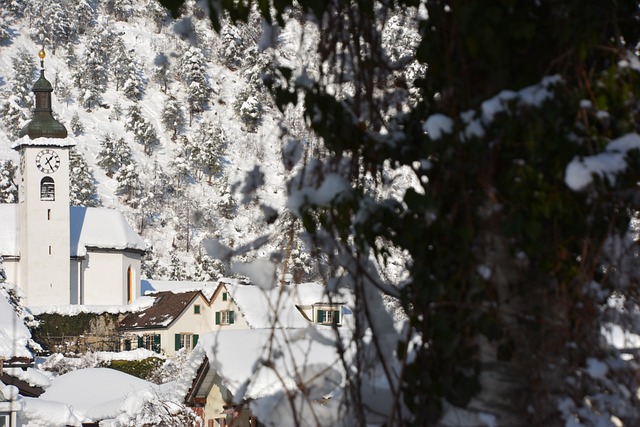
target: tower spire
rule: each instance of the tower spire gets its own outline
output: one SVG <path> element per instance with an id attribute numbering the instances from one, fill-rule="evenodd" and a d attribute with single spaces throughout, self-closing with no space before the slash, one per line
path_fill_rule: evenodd
<path id="1" fill-rule="evenodd" d="M 38 54 L 41 64 L 40 77 L 35 83 L 32 90 L 35 95 L 35 106 L 33 118 L 20 132 L 20 136 L 28 135 L 32 139 L 43 137 L 52 138 L 66 138 L 68 134 L 65 126 L 54 118 L 52 114 L 51 102 L 53 89 L 50 83 L 45 77 L 44 59 L 46 55 L 43 47 Z"/>

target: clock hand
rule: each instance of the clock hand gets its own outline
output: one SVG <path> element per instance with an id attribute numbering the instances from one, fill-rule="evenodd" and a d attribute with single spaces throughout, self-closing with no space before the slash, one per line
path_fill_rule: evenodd
<path id="1" fill-rule="evenodd" d="M 50 162 L 53 158 L 54 157 L 49 157 L 45 162 L 49 167 L 49 168 L 53 169 L 53 167 Z"/>

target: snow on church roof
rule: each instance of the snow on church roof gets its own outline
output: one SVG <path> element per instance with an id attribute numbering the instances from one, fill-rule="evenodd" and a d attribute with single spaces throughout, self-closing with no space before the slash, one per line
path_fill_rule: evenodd
<path id="1" fill-rule="evenodd" d="M 71 147 L 75 146 L 76 142 L 71 138 L 56 138 L 40 137 L 32 140 L 29 136 L 25 135 L 14 142 L 10 148 L 17 149 L 23 146 L 37 146 L 35 147 L 44 146 Z"/>
<path id="2" fill-rule="evenodd" d="M 126 249 L 144 251 L 147 246 L 140 236 L 130 227 L 121 212 L 112 209 L 102 208 L 70 207 L 71 237 L 71 256 L 86 256 L 86 248 L 97 248 L 122 250 Z"/>
<path id="3" fill-rule="evenodd" d="M 121 212 L 112 209 L 102 208 L 70 207 L 70 231 L 71 243 L 70 252 L 71 256 L 86 256 L 86 248 L 145 251 L 147 246 L 143 240 L 129 225 Z M 19 246 L 19 216 L 17 204 L 0 204 L 0 256 L 16 256 L 20 255 Z"/>

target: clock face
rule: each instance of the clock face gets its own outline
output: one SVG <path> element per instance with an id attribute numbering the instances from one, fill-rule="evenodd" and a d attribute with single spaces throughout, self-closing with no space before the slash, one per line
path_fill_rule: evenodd
<path id="1" fill-rule="evenodd" d="M 36 164 L 39 170 L 46 174 L 54 173 L 58 168 L 60 164 L 60 158 L 58 154 L 54 151 L 49 149 L 45 149 L 40 151 L 36 156 Z"/>

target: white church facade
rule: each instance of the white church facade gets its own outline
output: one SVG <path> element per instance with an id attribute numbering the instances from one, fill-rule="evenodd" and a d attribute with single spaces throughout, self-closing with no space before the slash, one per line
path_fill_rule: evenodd
<path id="1" fill-rule="evenodd" d="M 141 237 L 133 231 L 121 213 L 115 210 L 103 208 L 71 207 L 69 194 L 70 150 L 76 143 L 67 136 L 66 128 L 52 117 L 51 100 L 52 86 L 44 77 L 44 52 L 40 51 L 41 75 L 33 88 L 36 100 L 34 116 L 22 131 L 22 136 L 12 146 L 20 155 L 20 179 L 17 204 L 0 204 L 0 251 L 8 281 L 15 283 L 25 292 L 27 306 L 80 304 L 91 305 L 123 305 L 133 301 L 140 293 L 140 280 L 141 258 L 147 248 Z"/>

